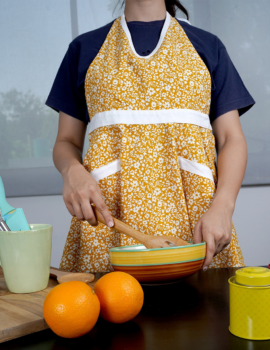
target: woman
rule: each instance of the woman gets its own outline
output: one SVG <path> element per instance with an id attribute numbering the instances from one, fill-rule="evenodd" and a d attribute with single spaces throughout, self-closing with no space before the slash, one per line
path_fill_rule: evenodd
<path id="1" fill-rule="evenodd" d="M 185 21 L 174 18 L 176 9 L 180 8 L 188 16 L 187 12 L 178 0 L 126 0 L 123 16 L 101 28 L 81 35 L 72 41 L 60 67 L 46 104 L 59 112 L 59 128 L 53 154 L 55 165 L 62 175 L 64 183 L 63 195 L 66 206 L 73 218 L 61 261 L 60 267 L 70 271 L 95 272 L 112 270 L 107 251 L 113 246 L 137 244 L 134 240 L 115 231 L 112 215 L 144 233 L 157 236 L 170 235 L 198 243 L 204 240 L 207 244 L 207 253 L 203 268 L 214 267 L 244 266 L 243 257 L 232 222 L 232 217 L 237 195 L 244 176 L 247 159 L 246 141 L 240 125 L 239 116 L 248 110 L 254 103 L 232 63 L 223 44 L 216 36 L 192 26 Z M 82 164 L 82 150 L 87 124 L 90 120 L 89 133 L 90 145 Z M 98 224 L 91 208 L 91 202 L 101 211 L 107 225 Z M 217 151 L 217 172 L 215 164 L 215 147 Z"/>

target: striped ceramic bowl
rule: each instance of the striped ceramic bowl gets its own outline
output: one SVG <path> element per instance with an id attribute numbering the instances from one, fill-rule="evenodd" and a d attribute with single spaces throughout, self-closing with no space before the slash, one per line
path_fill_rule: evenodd
<path id="1" fill-rule="evenodd" d="M 146 283 L 159 283 L 170 282 L 194 274 L 202 267 L 206 253 L 206 242 L 184 246 L 163 248 L 150 249 L 146 249 L 144 245 L 136 245 L 111 248 L 109 251 L 110 260 L 115 271 L 122 271 L 130 274 L 136 278 L 139 282 Z"/>

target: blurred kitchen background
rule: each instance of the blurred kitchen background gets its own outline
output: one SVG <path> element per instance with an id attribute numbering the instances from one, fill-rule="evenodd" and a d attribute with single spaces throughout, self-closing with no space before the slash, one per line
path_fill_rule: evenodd
<path id="1" fill-rule="evenodd" d="M 58 268 L 71 219 L 62 199 L 62 178 L 54 167 L 52 159 L 52 150 L 56 136 L 58 124 L 58 114 L 44 104 L 48 95 L 58 69 L 70 42 L 78 35 L 102 26 L 110 22 L 122 13 L 121 0 L 26 0 L 0 0 L 0 61 L 1 65 L 0 88 L 0 174 L 4 183 L 9 203 L 15 207 L 22 207 L 29 223 L 47 223 L 53 225 L 52 265 Z M 270 215 L 270 69 L 269 61 L 270 53 L 269 33 L 270 29 L 270 0 L 182 0 L 183 5 L 189 10 L 191 24 L 217 35 L 224 43 L 234 64 L 256 103 L 252 109 L 240 118 L 248 144 L 248 165 L 245 177 L 236 205 L 234 221 L 245 260 L 246 265 L 266 265 L 270 263 L 270 231 L 268 219 Z M 177 17 L 185 17 L 180 11 Z M 85 149 L 89 146 L 86 138 Z"/>

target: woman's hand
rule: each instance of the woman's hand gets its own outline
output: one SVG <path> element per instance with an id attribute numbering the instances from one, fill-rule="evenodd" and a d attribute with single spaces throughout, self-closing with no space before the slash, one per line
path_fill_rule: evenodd
<path id="1" fill-rule="evenodd" d="M 78 219 L 88 221 L 90 225 L 97 226 L 97 221 L 91 207 L 91 203 L 94 203 L 102 215 L 107 225 L 110 227 L 114 226 L 114 221 L 102 197 L 101 191 L 96 181 L 87 171 L 82 164 L 82 153 L 86 129 L 86 124 L 79 120 L 68 115 L 61 111 L 59 114 L 59 124 L 58 133 L 53 152 L 53 158 L 56 167 L 62 175 L 64 183 L 63 190 L 63 195 L 64 201 L 68 210 L 72 216 L 76 216 Z"/>
<path id="2" fill-rule="evenodd" d="M 193 240 L 194 243 L 200 243 L 203 239 L 207 244 L 207 250 L 206 257 L 203 268 L 208 268 L 214 255 L 222 251 L 231 241 L 232 229 L 232 217 L 237 196 L 243 180 L 245 172 L 247 160 L 247 150 L 246 141 L 241 127 L 238 110 L 233 110 L 216 118 L 212 123 L 213 131 L 216 140 L 217 158 L 217 168 L 218 180 L 216 192 L 209 210 L 201 217 L 195 226 Z"/>
<path id="3" fill-rule="evenodd" d="M 221 202 L 213 202 L 211 206 L 207 212 L 201 217 L 195 226 L 193 238 L 193 244 L 199 243 L 205 241 L 207 246 L 206 257 L 203 268 L 205 271 L 211 263 L 213 257 L 219 253 L 230 243 L 232 234 L 232 218 L 233 210 L 230 210 L 227 205 Z"/>
<path id="4" fill-rule="evenodd" d="M 102 215 L 108 227 L 113 227 L 114 225 L 113 219 L 102 197 L 102 193 L 99 186 L 95 180 L 81 164 L 77 164 L 70 167 L 67 171 L 62 174 L 64 182 L 63 191 L 63 198 L 65 203 L 68 210 L 72 216 L 76 216 L 79 220 L 83 220 L 88 221 L 91 226 L 96 226 L 98 223 L 91 207 L 91 203 L 93 202 Z"/>

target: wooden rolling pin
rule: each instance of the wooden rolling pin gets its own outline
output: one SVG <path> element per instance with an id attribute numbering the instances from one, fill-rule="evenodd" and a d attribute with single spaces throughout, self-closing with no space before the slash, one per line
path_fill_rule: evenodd
<path id="1" fill-rule="evenodd" d="M 127 224 L 122 222 L 114 217 L 114 228 L 130 237 L 135 239 L 140 242 L 148 249 L 156 248 L 173 247 L 178 246 L 189 245 L 191 244 L 177 237 L 164 235 L 162 236 L 156 236 L 144 234 L 136 230 Z M 97 220 L 102 223 L 106 224 L 104 219 L 102 215 L 94 205 L 92 205 L 92 208 Z"/>

